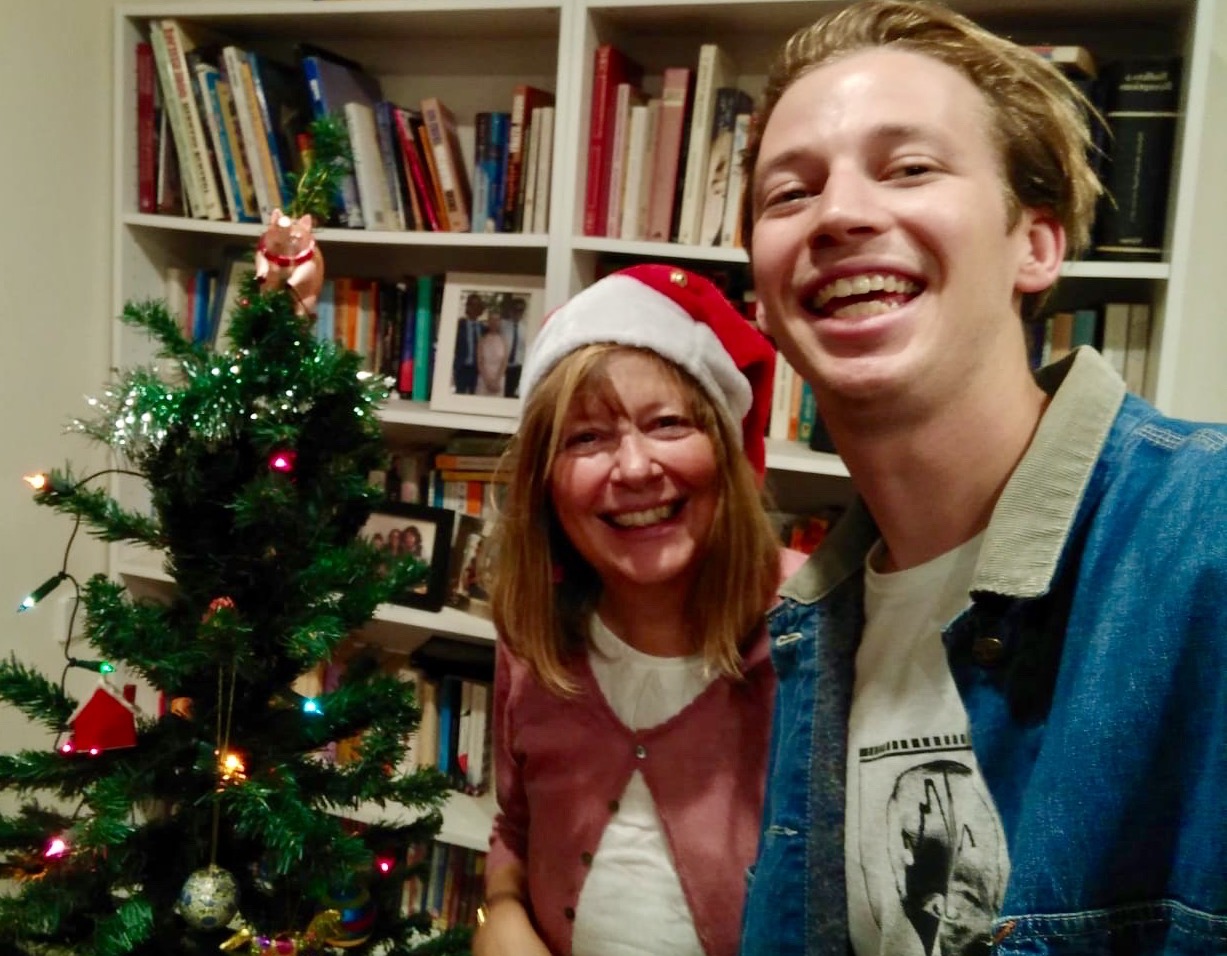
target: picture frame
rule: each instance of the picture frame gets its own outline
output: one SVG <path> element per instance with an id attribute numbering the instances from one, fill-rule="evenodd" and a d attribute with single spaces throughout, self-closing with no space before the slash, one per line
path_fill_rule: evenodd
<path id="1" fill-rule="evenodd" d="M 409 545 L 429 566 L 429 573 L 425 581 L 394 596 L 390 603 L 430 611 L 438 611 L 443 607 L 447 595 L 449 566 L 455 514 L 451 510 L 404 502 L 383 502 L 373 510 L 358 535 L 379 548 L 396 549 L 393 553 L 403 553 L 401 541 L 410 540 L 410 531 L 416 534 L 416 547 Z"/>
<path id="2" fill-rule="evenodd" d="M 479 517 L 466 514 L 458 514 L 450 562 L 446 602 L 450 606 L 487 618 L 491 617 L 489 597 L 477 576 L 482 549 L 489 534 L 489 525 Z"/>
<path id="3" fill-rule="evenodd" d="M 543 276 L 450 272 L 444 278 L 430 403 L 431 409 L 515 418 L 520 412 L 519 379 L 524 355 L 544 317 L 544 280 Z"/>

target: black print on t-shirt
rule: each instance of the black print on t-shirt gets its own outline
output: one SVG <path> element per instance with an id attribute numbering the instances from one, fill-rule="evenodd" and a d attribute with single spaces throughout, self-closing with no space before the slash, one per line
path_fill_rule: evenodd
<path id="1" fill-rule="evenodd" d="M 972 770 L 967 742 L 963 735 L 948 735 L 895 741 L 859 751 L 863 810 L 878 807 L 875 813 L 861 815 L 862 866 L 872 869 L 887 864 L 893 878 L 896 900 L 880 898 L 875 901 L 879 926 L 894 921 L 880 910 L 897 904 L 911 925 L 925 956 L 977 956 L 991 952 L 991 925 L 1003 904 L 1005 877 L 1003 862 L 1006 858 L 1003 832 L 981 777 Z M 867 830 L 884 824 L 885 829 L 876 840 Z M 885 879 L 875 883 L 885 889 Z"/>

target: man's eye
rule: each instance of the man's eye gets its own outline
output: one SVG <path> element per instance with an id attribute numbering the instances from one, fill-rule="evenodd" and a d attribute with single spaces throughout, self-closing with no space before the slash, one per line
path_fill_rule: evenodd
<path id="1" fill-rule="evenodd" d="M 934 168 L 932 165 L 924 163 L 907 163 L 893 169 L 890 174 L 890 178 L 898 179 L 915 178 L 933 172 Z"/>
<path id="2" fill-rule="evenodd" d="M 808 191 L 801 187 L 797 186 L 779 190 L 769 194 L 764 202 L 764 208 L 770 208 L 805 199 L 809 195 Z"/>

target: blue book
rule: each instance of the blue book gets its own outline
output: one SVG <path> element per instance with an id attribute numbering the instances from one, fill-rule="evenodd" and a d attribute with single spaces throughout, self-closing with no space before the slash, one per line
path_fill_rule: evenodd
<path id="1" fill-rule="evenodd" d="M 304 47 L 300 62 L 312 114 L 316 117 L 332 116 L 338 119 L 344 128 L 344 107 L 349 103 L 360 103 L 373 108 L 383 98 L 378 81 L 360 68 L 356 63 L 318 48 Z M 342 178 L 340 204 L 341 225 L 351 228 L 364 228 L 365 224 L 361 210 L 356 178 L 351 171 Z"/>
<path id="2" fill-rule="evenodd" d="M 402 397 L 411 398 L 413 391 L 416 342 L 416 315 L 417 309 L 416 292 L 409 281 L 400 283 L 404 288 L 400 301 L 402 312 L 401 320 L 400 349 L 399 363 L 397 369 L 397 391 Z"/>
<path id="3" fill-rule="evenodd" d="M 242 145 L 231 141 L 225 119 L 226 110 L 219 95 L 218 84 L 223 82 L 219 68 L 208 64 L 202 64 L 197 67 L 197 78 L 203 81 L 210 112 L 213 117 L 209 124 L 212 131 L 215 125 L 221 171 L 229 184 L 228 198 L 232 199 L 232 209 L 238 222 L 256 222 L 259 217 L 245 207 L 244 193 L 236 164 L 235 153 Z"/>
<path id="4" fill-rule="evenodd" d="M 310 114 L 303 85 L 296 70 L 249 50 L 247 54 L 250 65 L 255 92 L 281 199 L 282 209 L 289 201 L 292 193 L 288 176 L 292 171 L 301 171 L 302 164 L 297 141 L 298 134 L 306 130 Z"/>
<path id="5" fill-rule="evenodd" d="M 1091 308 L 1075 309 L 1071 338 L 1071 349 L 1076 348 L 1081 345 L 1097 346 L 1098 340 L 1099 313 L 1097 309 Z"/>
<path id="6" fill-rule="evenodd" d="M 510 113 L 504 112 L 495 112 L 491 114 L 490 134 L 490 150 L 486 160 L 487 176 L 489 180 L 489 200 L 486 209 L 487 231 L 497 232 L 502 230 L 505 195 L 506 173 L 509 143 Z"/>
<path id="7" fill-rule="evenodd" d="M 330 342 L 335 340 L 335 282 L 331 279 L 324 279 L 316 306 L 316 314 L 317 318 L 315 332 L 317 341 L 324 342 Z"/>

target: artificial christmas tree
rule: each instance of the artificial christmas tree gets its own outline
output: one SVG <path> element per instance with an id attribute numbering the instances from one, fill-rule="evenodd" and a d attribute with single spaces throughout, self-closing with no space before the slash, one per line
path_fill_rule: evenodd
<path id="1" fill-rule="evenodd" d="M 16 888 L 0 901 L 0 952 L 157 956 L 203 953 L 446 953 L 464 949 L 465 933 L 425 936 L 430 917 L 398 912 L 407 850 L 437 834 L 446 781 L 434 770 L 393 773 L 420 714 L 410 686 L 361 658 L 351 659 L 340 687 L 310 699 L 294 691 L 295 680 L 318 667 L 386 599 L 426 573 L 412 558 L 392 564 L 357 535 L 379 492 L 366 479 L 384 460 L 376 409 L 388 392 L 386 383 L 361 371 L 359 356 L 314 337 L 309 306 L 323 269 L 306 214 L 320 215 L 347 161 L 336 123 L 315 123 L 314 161 L 295 183 L 295 202 L 272 222 L 259 247 L 267 269 L 247 282 L 218 350 L 187 341 L 162 302 L 130 303 L 122 318 L 156 338 L 161 365 L 119 375 L 80 430 L 114 449 L 123 466 L 80 478 L 69 469 L 31 477 L 37 503 L 53 507 L 104 540 L 131 542 L 160 550 L 175 586 L 166 602 L 137 597 L 101 574 L 78 586 L 65 564 L 22 603 L 28 609 L 62 585 L 77 588 L 84 628 L 65 643 L 66 666 L 98 671 L 101 683 L 87 702 L 73 701 L 59 683 L 14 660 L 0 663 L 0 697 L 59 735 L 54 749 L 0 756 L 0 788 L 18 791 L 26 802 L 14 817 L 0 817 L 0 866 Z M 150 685 L 169 704 L 162 715 L 141 715 L 110 681 L 113 664 Z M 114 471 L 142 478 L 152 495 L 152 515 L 123 509 L 102 483 Z M 421 809 L 411 825 L 349 825 L 344 813 L 371 801 Z M 339 767 L 322 756 L 329 743 L 361 733 L 357 761 Z M 90 659 L 73 656 L 88 642 Z"/>

